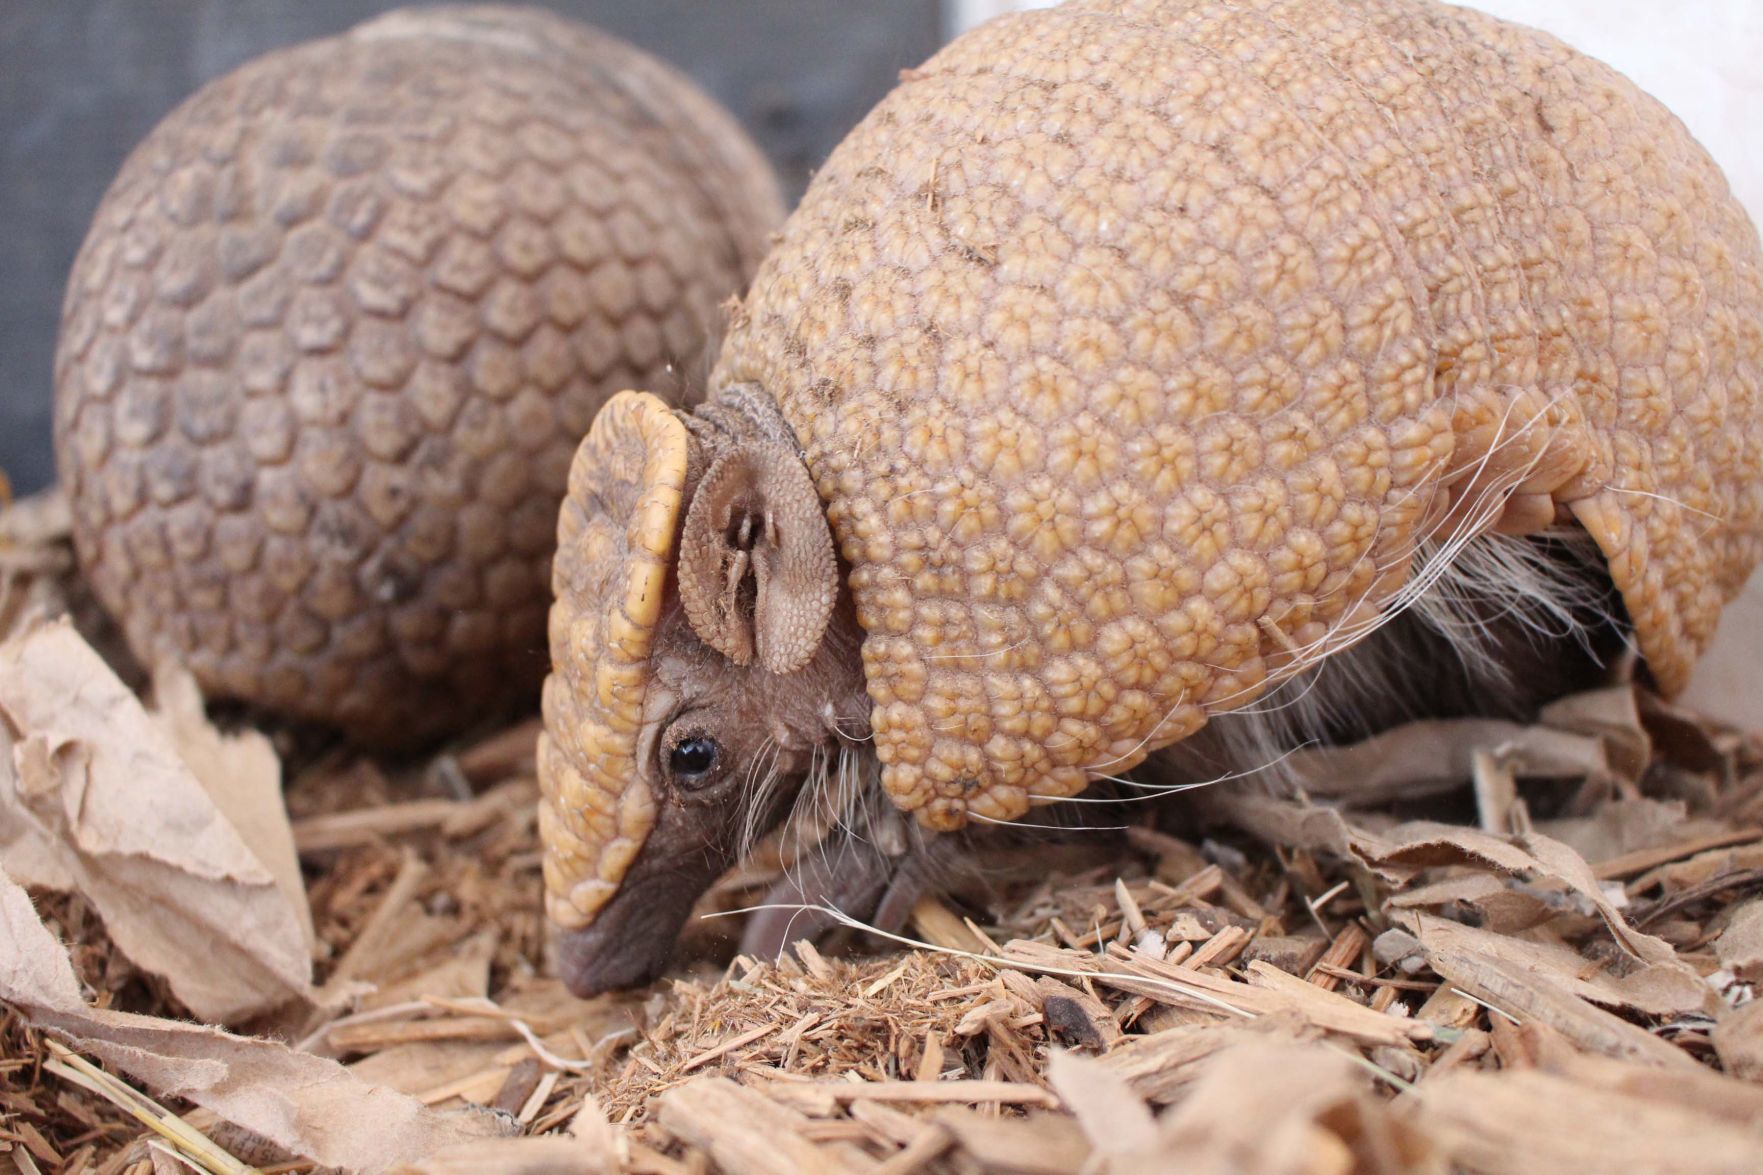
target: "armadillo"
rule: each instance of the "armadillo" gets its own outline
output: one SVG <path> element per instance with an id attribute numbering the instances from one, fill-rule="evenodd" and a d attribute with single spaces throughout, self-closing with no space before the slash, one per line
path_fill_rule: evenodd
<path id="1" fill-rule="evenodd" d="M 1674 694 L 1763 550 L 1763 266 L 1757 234 L 1711 160 L 1672 115 L 1616 72 L 1543 34 L 1428 0 L 1077 0 L 981 25 L 908 75 L 829 158 L 736 310 L 704 406 L 684 414 L 638 391 L 609 400 L 578 452 L 560 519 L 540 760 L 547 897 L 567 982 L 584 994 L 654 975 L 695 898 L 745 841 L 831 779 L 826 762 L 856 760 L 862 785 L 934 832 L 1008 821 L 1207 738 L 1226 769 L 1255 771 L 1270 743 L 1364 727 L 1371 712 L 1529 707 L 1629 645 L 1654 689 Z M 1288 686 L 1309 705 L 1250 707 Z"/>
<path id="2" fill-rule="evenodd" d="M 89 581 L 144 663 L 172 658 L 189 666 L 207 691 L 340 728 L 360 741 L 394 747 L 455 731 L 501 703 L 538 694 L 557 513 L 572 455 L 602 402 L 620 387 L 697 390 L 719 302 L 744 287 L 783 212 L 771 169 L 729 115 L 678 73 L 625 43 L 536 9 L 441 7 L 395 11 L 338 36 L 271 53 L 206 86 L 166 118 L 131 155 L 100 206 L 69 281 L 56 363 L 57 464 L 72 501 L 76 547 Z"/>

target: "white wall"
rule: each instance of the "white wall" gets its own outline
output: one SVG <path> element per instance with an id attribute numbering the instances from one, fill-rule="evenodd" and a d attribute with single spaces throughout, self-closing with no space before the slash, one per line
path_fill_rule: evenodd
<path id="1" fill-rule="evenodd" d="M 945 7 L 951 27 L 949 31 L 952 35 L 992 17 L 1008 11 L 1055 6 L 1056 0 L 949 0 Z"/>
<path id="2" fill-rule="evenodd" d="M 1500 17 L 1539 27 L 1621 70 L 1676 113 L 1722 166 L 1756 223 L 1763 224 L 1763 50 L 1763 0 L 1476 0 L 1470 5 Z M 952 33 L 1009 10 L 1052 6 L 1053 0 L 949 0 Z"/>

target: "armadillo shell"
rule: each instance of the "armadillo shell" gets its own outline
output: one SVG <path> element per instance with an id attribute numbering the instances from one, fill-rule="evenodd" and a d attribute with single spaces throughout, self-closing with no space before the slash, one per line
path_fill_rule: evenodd
<path id="1" fill-rule="evenodd" d="M 1363 633 L 1414 577 L 1416 552 L 1492 525 L 1505 494 L 1541 497 L 1544 521 L 1577 518 L 1603 548 L 1654 680 L 1674 692 L 1763 548 L 1763 290 L 1757 236 L 1709 158 L 1669 114 L 1616 73 L 1539 34 L 1424 0 L 1094 1 L 999 19 L 954 42 L 888 97 L 829 159 L 760 272 L 724 347 L 711 388 L 754 382 L 770 391 L 797 432 L 850 571 L 885 788 L 934 827 L 1012 817 L 1134 763 Z"/>
<path id="2" fill-rule="evenodd" d="M 613 397 L 600 412 L 572 462 L 569 489 L 561 508 L 554 572 L 556 599 L 548 622 L 553 671 L 543 688 L 544 731 L 539 740 L 540 817 L 548 913 L 561 927 L 585 927 L 612 894 L 653 826 L 656 807 L 637 763 L 654 636 L 661 619 L 668 568 L 673 556 L 689 464 L 686 426 L 660 399 L 646 393 L 624 392 Z"/>
<path id="3" fill-rule="evenodd" d="M 82 565 L 142 660 L 181 659 L 208 690 L 341 727 L 362 741 L 400 745 L 458 729 L 504 699 L 535 694 L 542 671 L 550 560 L 570 457 L 604 399 L 624 386 L 670 390 L 703 354 L 707 324 L 755 266 L 782 209 L 767 165 L 731 119 L 684 78 L 626 44 L 535 9 L 482 8 L 402 10 L 340 36 L 268 55 L 207 86 L 164 120 L 130 157 L 101 205 L 70 280 L 57 359 L 56 443 Z"/>

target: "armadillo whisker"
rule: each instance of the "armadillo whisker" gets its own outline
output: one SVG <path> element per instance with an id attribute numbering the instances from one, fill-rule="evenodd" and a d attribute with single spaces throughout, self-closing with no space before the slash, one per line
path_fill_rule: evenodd
<path id="1" fill-rule="evenodd" d="M 964 958 L 992 965 L 1042 974 L 1092 980 L 1115 980 L 1156 987 L 1246 1019 L 1257 1018 L 1257 1013 L 1241 1008 L 1205 991 L 1172 980 L 1120 973 L 1053 967 L 993 954 L 937 945 L 876 927 L 828 905 L 808 903 L 798 904 L 768 903 L 708 914 L 706 918 L 734 916 L 783 909 L 823 914 L 850 929 L 858 930 L 912 949 Z"/>

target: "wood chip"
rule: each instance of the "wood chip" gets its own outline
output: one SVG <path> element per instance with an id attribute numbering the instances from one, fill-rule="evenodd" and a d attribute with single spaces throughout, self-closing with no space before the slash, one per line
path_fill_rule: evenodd
<path id="1" fill-rule="evenodd" d="M 840 1101 L 850 1102 L 869 1100 L 897 1103 L 989 1103 L 1056 1107 L 1060 1104 L 1054 1095 L 1038 1086 L 996 1080 L 958 1080 L 954 1081 L 880 1081 L 860 1083 L 830 1082 L 818 1085 Z"/>
<path id="2" fill-rule="evenodd" d="M 922 1130 L 897 1153 L 871 1169 L 870 1175 L 914 1175 L 925 1170 L 954 1144 L 955 1136 L 940 1125 L 932 1125 Z"/>
<path id="3" fill-rule="evenodd" d="M 1176 1109 L 1158 1121 L 1156 1141 L 1122 1155 L 1122 1170 L 1151 1170 L 1161 1160 L 1179 1154 L 1183 1168 L 1203 1171 L 1348 1172 L 1382 1175 L 1415 1172 L 1443 1175 L 1444 1166 L 1426 1139 L 1370 1096 L 1363 1075 L 1339 1052 L 1317 1044 L 1294 1044 L 1263 1040 L 1224 1051 L 1205 1064 L 1201 1078 Z"/>
<path id="4" fill-rule="evenodd" d="M 1048 1061 L 1048 1079 L 1075 1117 L 1089 1148 L 1104 1156 L 1124 1155 L 1152 1148 L 1157 1138 L 1157 1127 L 1149 1108 L 1118 1070 L 1077 1053 L 1055 1052 Z"/>
<path id="5" fill-rule="evenodd" d="M 511 1115 L 518 1113 L 538 1086 L 541 1075 L 541 1067 L 535 1058 L 527 1058 L 518 1063 L 508 1074 L 498 1092 L 489 1104 L 495 1109 Z"/>
<path id="6" fill-rule="evenodd" d="M 1070 984 L 1047 975 L 1036 980 L 1035 987 L 1048 1028 L 1064 1042 L 1104 1053 L 1123 1037 L 1120 1026 L 1107 1006 L 1092 995 Z"/>
<path id="7" fill-rule="evenodd" d="M 857 1170 L 828 1148 L 805 1140 L 800 1133 L 808 1118 L 724 1077 L 700 1077 L 668 1091 L 660 1100 L 660 1121 L 672 1134 L 705 1150 L 729 1175 L 828 1175 Z"/>
<path id="8" fill-rule="evenodd" d="M 1415 755 L 1366 783 L 1333 758 L 1342 809 L 1233 789 L 1195 798 L 1201 819 L 1230 823 L 1206 849 L 1140 825 L 1110 844 L 984 848 L 987 887 L 918 903 L 915 935 L 945 949 L 862 956 L 809 944 L 780 962 L 690 963 L 638 996 L 576 1001 L 550 976 L 531 775 L 532 725 L 426 764 L 379 764 L 349 753 L 319 761 L 290 792 L 328 997 L 312 1012 L 311 1049 L 355 1056 L 351 1078 L 412 1093 L 453 1119 L 461 1102 L 494 1104 L 538 1146 L 466 1146 L 411 1170 L 492 1172 L 613 1169 L 671 1175 L 732 1171 L 1097 1171 L 1190 1169 L 1388 1172 L 1454 1169 L 1648 1169 L 1721 1158 L 1763 1118 L 1763 1000 L 1744 1002 L 1763 971 L 1763 744 L 1647 703 L 1647 728 L 1636 726 L 1634 697 L 1617 692 L 1562 709 L 1508 748 L 1479 741 L 1491 727 L 1453 726 L 1445 747 L 1410 729 L 1375 749 Z M 0 1012 L 0 1166 L 143 1175 L 174 1169 L 110 1104 L 33 1067 L 45 1047 L 13 1017 Z M 34 895 L 87 993 L 115 993 L 167 1013 L 75 896 Z M 710 891 L 702 913 L 752 904 L 811 843 L 767 845 Z M 1484 828 L 1399 821 L 1445 785 L 1458 812 L 1478 785 Z M 245 1148 L 209 1110 L 195 1110 L 186 1125 L 260 1170 L 304 1170 Z M 682 954 L 713 959 L 738 923 L 697 921 Z M 1644 794 L 1610 786 L 1637 767 L 1642 738 L 1656 742 Z M 1559 815 L 1531 830 L 1525 813 L 1540 794 Z M 406 789 L 445 783 L 459 799 L 413 799 Z M 1578 787 L 1524 782 L 1543 767 Z M 11 765 L 0 729 L 0 786 Z"/>
<path id="9" fill-rule="evenodd" d="M 1259 935 L 1246 945 L 1240 957 L 1249 962 L 1257 961 L 1264 962 L 1290 974 L 1303 975 L 1316 965 L 1329 944 L 1327 939 L 1312 935 L 1278 936 Z"/>
<path id="10" fill-rule="evenodd" d="M 455 757 L 460 770 L 473 783 L 482 783 L 503 780 L 515 775 L 532 775 L 536 769 L 536 746 L 541 724 L 538 719 L 532 719 L 491 735 L 458 752 Z"/>
<path id="11" fill-rule="evenodd" d="M 1231 963 L 1252 939 L 1252 932 L 1240 927 L 1228 926 L 1223 928 L 1193 952 L 1186 962 L 1191 967 L 1211 966 L 1218 967 Z"/>
<path id="12" fill-rule="evenodd" d="M 1360 959 L 1370 941 L 1369 935 L 1357 924 L 1349 924 L 1329 945 L 1318 961 L 1316 970 L 1307 977 L 1309 982 L 1329 991 L 1337 991 L 1341 981 L 1336 971 L 1348 969 Z"/>
<path id="13" fill-rule="evenodd" d="M 400 922 L 428 873 L 430 868 L 412 852 L 403 853 L 398 873 L 349 949 L 337 963 L 321 991 L 318 1003 L 324 1003 L 350 981 L 360 975 L 370 973 L 377 963 L 379 954 L 399 931 Z"/>
<path id="14" fill-rule="evenodd" d="M 311 817 L 294 823 L 293 830 L 297 851 L 307 856 L 362 846 L 384 838 L 438 827 L 464 806 L 459 801 L 448 799 L 425 799 Z"/>
<path id="15" fill-rule="evenodd" d="M 1732 831 L 1624 854 L 1594 864 L 1594 873 L 1600 880 L 1611 880 L 1631 877 L 1673 862 L 1687 859 L 1709 850 L 1752 843 L 1763 839 L 1763 829 L 1744 828 Z"/>
<path id="16" fill-rule="evenodd" d="M 1683 1106 L 1586 1087 L 1572 1080 L 1534 1070 L 1495 1074 L 1459 1069 L 1419 1085 L 1416 1121 L 1441 1141 L 1452 1159 L 1468 1169 L 1495 1171 L 1550 1171 L 1755 1172 L 1760 1146 L 1757 1132 Z"/>
<path id="17" fill-rule="evenodd" d="M 921 1055 L 915 1076 L 917 1081 L 940 1081 L 944 1062 L 944 1049 L 941 1041 L 936 1033 L 927 1031 Z"/>
<path id="18" fill-rule="evenodd" d="M 951 1135 L 964 1152 L 986 1171 L 1027 1175 L 1062 1175 L 1082 1169 L 1092 1150 L 1081 1129 L 1070 1118 L 1042 1113 L 1004 1120 L 954 1106 L 936 1110 L 933 1121 Z"/>
<path id="19" fill-rule="evenodd" d="M 936 946 L 975 953 L 985 952 L 986 948 L 984 940 L 972 932 L 963 920 L 933 895 L 925 895 L 914 904 L 911 919 L 920 937 Z"/>
<path id="20" fill-rule="evenodd" d="M 773 1023 L 759 1025 L 752 1029 L 737 1035 L 708 1050 L 693 1057 L 681 1066 L 681 1072 L 688 1072 L 734 1051 L 779 1030 L 783 1025 Z"/>

